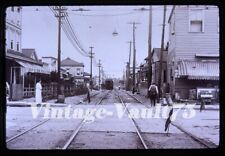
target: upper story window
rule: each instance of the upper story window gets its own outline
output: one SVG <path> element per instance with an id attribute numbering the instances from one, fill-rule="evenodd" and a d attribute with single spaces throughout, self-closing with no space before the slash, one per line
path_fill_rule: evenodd
<path id="1" fill-rule="evenodd" d="M 19 51 L 19 42 L 17 42 L 17 51 Z"/>
<path id="2" fill-rule="evenodd" d="M 30 57 L 35 60 L 35 57 L 33 53 Z"/>
<path id="3" fill-rule="evenodd" d="M 202 9 L 190 9 L 189 12 L 189 32 L 204 32 L 204 13 Z"/>
<path id="4" fill-rule="evenodd" d="M 20 7 L 18 7 L 17 10 L 18 13 L 20 13 Z"/>
<path id="5" fill-rule="evenodd" d="M 14 7 L 11 7 L 11 11 L 14 12 Z"/>
<path id="6" fill-rule="evenodd" d="M 13 40 L 11 40 L 11 49 L 13 49 Z"/>
<path id="7" fill-rule="evenodd" d="M 81 69 L 79 68 L 77 68 L 77 75 L 80 75 L 81 73 Z"/>

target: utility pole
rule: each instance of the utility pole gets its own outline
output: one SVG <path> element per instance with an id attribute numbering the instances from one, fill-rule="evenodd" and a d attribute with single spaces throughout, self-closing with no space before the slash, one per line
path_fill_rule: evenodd
<path id="1" fill-rule="evenodd" d="M 149 31 L 148 46 L 148 70 L 147 81 L 148 87 L 151 85 L 152 81 L 152 56 L 151 52 L 152 46 L 151 41 L 152 43 L 152 7 L 150 4 L 149 9 L 144 8 L 136 9 L 133 10 L 140 11 L 147 11 L 149 10 Z"/>
<path id="2" fill-rule="evenodd" d="M 127 83 L 126 90 L 129 90 L 130 82 L 130 70 L 131 56 L 131 51 L 132 45 L 132 41 L 130 41 L 126 43 L 129 43 L 129 58 L 128 62 L 127 75 Z"/>
<path id="3" fill-rule="evenodd" d="M 101 69 L 100 71 L 101 67 L 101 60 L 99 58 L 98 68 L 99 66 L 99 91 L 101 89 L 101 85 L 100 87 L 101 84 L 100 85 L 101 80 Z"/>
<path id="4" fill-rule="evenodd" d="M 148 69 L 149 67 L 148 74 L 148 80 L 147 78 L 148 82 L 148 85 L 147 90 L 151 84 L 152 80 L 152 55 L 151 53 L 152 45 L 151 41 L 152 43 L 152 7 L 150 4 L 149 9 L 149 34 L 148 38 L 149 36 L 148 41 Z"/>
<path id="5" fill-rule="evenodd" d="M 57 72 L 58 80 L 57 90 L 58 102 L 60 102 L 61 101 L 59 97 L 61 94 L 62 96 L 61 89 L 61 76 L 60 72 L 61 64 L 61 21 L 64 16 L 65 18 L 65 11 L 68 10 L 64 7 L 60 6 L 56 6 L 55 8 L 54 6 L 54 10 L 58 11 L 58 14 L 54 15 L 58 18 L 58 74 Z"/>
<path id="6" fill-rule="evenodd" d="M 91 91 L 93 86 L 91 85 L 93 85 L 92 76 L 92 61 L 94 53 L 93 54 L 92 49 L 95 47 L 91 46 L 90 49 L 91 47 L 91 52 L 88 54 L 90 54 L 89 58 L 90 56 L 90 87 Z"/>
<path id="7" fill-rule="evenodd" d="M 101 82 L 104 83 L 104 75 L 103 64 L 101 67 Z"/>
<path id="8" fill-rule="evenodd" d="M 164 12 L 163 18 L 162 33 L 161 44 L 160 59 L 159 73 L 158 78 L 158 84 L 159 92 L 158 101 L 159 103 L 159 99 L 162 95 L 162 91 L 161 87 L 162 89 L 161 85 L 162 81 L 161 77 L 162 73 L 162 63 L 164 48 L 164 37 L 165 25 L 166 11 L 166 5 L 164 5 L 164 10 L 163 14 Z"/>
<path id="9" fill-rule="evenodd" d="M 133 87 L 132 91 L 133 95 L 136 89 L 135 82 L 135 72 L 136 60 L 136 56 L 135 41 L 135 27 L 136 29 L 135 25 L 137 24 L 141 24 L 140 23 L 134 22 L 128 24 L 132 24 L 133 26 Z"/>
<path id="10" fill-rule="evenodd" d="M 129 59 L 128 64 L 129 62 L 129 66 L 130 68 L 131 56 L 131 51 L 132 41 L 127 42 L 129 43 Z"/>

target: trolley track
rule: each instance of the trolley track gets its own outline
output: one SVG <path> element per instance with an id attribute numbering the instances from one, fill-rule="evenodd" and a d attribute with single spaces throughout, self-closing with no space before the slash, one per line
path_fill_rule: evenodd
<path id="1" fill-rule="evenodd" d="M 45 120 L 39 123 L 24 131 L 6 140 L 6 143 L 8 143 L 12 141 L 25 134 L 38 127 L 42 125 L 51 119 L 46 119 L 48 120 Z"/>
<path id="2" fill-rule="evenodd" d="M 100 92 L 96 93 L 90 96 L 90 98 L 91 98 L 95 97 L 101 93 L 98 93 Z M 86 96 L 83 100 L 83 102 L 89 101 L 88 100 Z M 82 104 L 81 100 L 80 103 L 79 101 L 76 105 Z"/>
<path id="3" fill-rule="evenodd" d="M 143 131 L 142 133 L 140 129 L 138 126 L 137 122 L 131 116 L 127 106 L 122 98 L 123 98 L 127 99 L 121 93 L 121 92 L 125 93 L 139 103 L 144 105 L 145 107 L 149 108 L 151 108 L 133 95 L 125 91 L 122 91 L 120 92 L 116 90 L 117 91 L 111 91 L 111 90 L 102 95 L 101 94 L 101 98 L 98 97 L 99 100 L 97 102 L 93 102 L 96 104 L 92 106 L 101 104 L 107 96 L 110 93 L 114 92 L 115 97 L 118 97 L 117 101 L 118 100 L 122 103 L 132 122 L 135 128 L 137 135 L 141 142 L 142 146 L 146 149 L 151 148 L 151 144 L 146 144 L 147 140 L 144 140 L 143 136 L 147 137 Z M 72 133 L 66 141 L 62 143 L 59 148 L 57 145 L 57 149 L 63 149 L 64 150 L 68 149 L 72 143 L 73 142 L 74 142 L 76 137 L 83 126 L 87 121 L 85 118 L 80 121 L 74 130 L 72 128 Z M 218 147 L 214 144 L 204 140 L 197 137 L 185 130 L 181 127 L 172 122 L 171 125 L 175 127 L 193 140 L 200 145 L 201 145 L 207 148 L 215 148 Z M 42 121 L 28 129 L 6 140 L 6 143 L 9 143 L 26 134 L 44 124 L 48 122 L 51 119 L 47 119 L 47 120 Z M 100 93 L 96 93 L 95 96 Z"/>
<path id="4" fill-rule="evenodd" d="M 194 140 L 195 141 L 207 148 L 216 148 L 217 146 L 213 143 L 209 143 L 204 140 L 199 138 L 185 130 L 181 127 L 172 122 L 171 121 L 171 125 L 172 125 L 188 136 Z M 125 91 L 122 92 L 124 92 L 128 95 L 133 98 L 137 101 L 145 106 L 145 107 L 150 108 L 149 106 L 143 103 L 143 102 L 133 95 L 132 95 L 129 93 Z"/>
<path id="5" fill-rule="evenodd" d="M 78 134 L 80 130 L 87 121 L 84 117 L 77 127 L 73 132 L 71 136 L 69 138 L 64 144 L 62 148 L 57 148 L 60 149 L 64 150 L 68 149 L 71 144 L 74 140 L 75 138 Z M 96 102 L 98 103 L 95 103 L 95 105 L 99 105 L 103 100 L 109 93 L 111 91 L 109 91 L 103 95 L 100 99 L 100 100 Z"/>
<path id="6" fill-rule="evenodd" d="M 20 137 L 25 135 L 26 134 L 39 127 L 47 122 L 51 120 L 52 119 L 47 119 L 45 120 L 40 122 L 34 125 L 30 128 L 28 128 L 28 129 L 23 131 L 20 133 L 13 136 L 6 140 L 6 143 L 9 143 L 15 140 Z M 99 92 L 94 94 L 90 97 L 94 97 L 99 94 L 101 94 Z M 101 102 L 103 98 L 99 101 L 98 105 L 100 102 L 101 104 Z M 80 104 L 80 103 L 79 101 L 76 105 Z M 42 104 L 45 105 L 47 104 Z"/>
<path id="7" fill-rule="evenodd" d="M 135 120 L 133 120 L 135 119 L 131 117 L 129 110 L 128 110 L 126 105 L 121 97 L 117 91 L 117 95 L 120 101 L 124 107 L 127 112 L 129 117 L 131 120 L 135 128 L 136 132 L 138 136 L 141 141 L 142 145 L 143 145 L 144 149 L 148 149 L 148 147 L 144 139 L 143 138 L 143 137 L 139 128 Z"/>

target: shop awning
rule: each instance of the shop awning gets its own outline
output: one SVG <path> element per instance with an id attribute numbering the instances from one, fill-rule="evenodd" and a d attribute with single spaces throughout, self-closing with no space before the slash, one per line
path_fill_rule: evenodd
<path id="1" fill-rule="evenodd" d="M 178 62 L 178 72 L 177 74 L 178 78 L 181 77 L 186 77 L 187 79 L 200 80 L 219 80 L 219 62 L 217 61 L 189 61 L 183 60 Z"/>
<path id="2" fill-rule="evenodd" d="M 37 73 L 50 74 L 50 71 L 46 68 L 40 65 L 30 63 L 22 61 L 16 60 L 15 60 L 17 63 L 24 67 L 26 72 Z"/>

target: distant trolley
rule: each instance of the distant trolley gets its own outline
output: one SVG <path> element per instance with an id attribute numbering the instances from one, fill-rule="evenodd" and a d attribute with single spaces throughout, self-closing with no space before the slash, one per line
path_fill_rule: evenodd
<path id="1" fill-rule="evenodd" d="M 105 89 L 108 90 L 113 90 L 113 80 L 111 79 L 106 79 L 105 82 Z"/>

